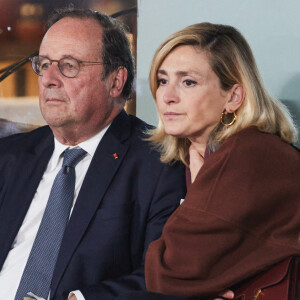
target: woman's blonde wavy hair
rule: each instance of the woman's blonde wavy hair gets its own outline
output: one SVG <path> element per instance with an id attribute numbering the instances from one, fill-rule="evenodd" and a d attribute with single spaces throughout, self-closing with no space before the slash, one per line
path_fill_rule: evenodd
<path id="1" fill-rule="evenodd" d="M 224 140 L 235 133 L 252 125 L 257 126 L 260 131 L 279 135 L 281 139 L 288 143 L 294 143 L 297 138 L 297 131 L 289 112 L 283 104 L 269 95 L 264 87 L 253 55 L 250 47 L 245 39 L 238 30 L 231 26 L 206 23 L 199 23 L 187 27 L 169 36 L 158 48 L 153 58 L 149 76 L 150 86 L 152 94 L 155 100 L 158 86 L 157 79 L 157 72 L 163 61 L 172 50 L 179 46 L 184 45 L 192 46 L 206 53 L 211 67 L 220 80 L 220 85 L 223 90 L 229 90 L 236 84 L 241 84 L 245 91 L 245 97 L 243 103 L 235 113 L 239 116 L 234 125 L 227 128 L 219 124 L 210 137 L 209 146 L 214 147 L 221 144 Z M 149 140 L 158 148 L 161 153 L 161 162 L 170 163 L 180 160 L 187 165 L 190 143 L 187 138 L 178 138 L 170 135 L 165 132 L 163 124 L 160 119 L 157 129 L 149 131 Z"/>

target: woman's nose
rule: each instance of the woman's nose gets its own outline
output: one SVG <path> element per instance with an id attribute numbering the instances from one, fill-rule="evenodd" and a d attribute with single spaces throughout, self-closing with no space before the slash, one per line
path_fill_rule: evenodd
<path id="1" fill-rule="evenodd" d="M 171 85 L 165 86 L 163 97 L 163 101 L 168 104 L 173 103 L 177 103 L 179 100 L 177 88 L 175 85 L 169 84 Z"/>

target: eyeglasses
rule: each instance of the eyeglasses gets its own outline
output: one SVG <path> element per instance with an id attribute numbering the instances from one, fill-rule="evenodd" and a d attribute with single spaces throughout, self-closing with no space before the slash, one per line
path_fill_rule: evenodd
<path id="1" fill-rule="evenodd" d="M 32 63 L 32 67 L 35 73 L 40 76 L 43 76 L 49 67 L 51 66 L 53 62 L 57 62 L 58 63 L 58 67 L 60 71 L 65 77 L 72 78 L 77 76 L 80 71 L 80 65 L 83 64 L 106 64 L 103 62 L 98 62 L 80 61 L 72 57 L 65 57 L 59 60 L 52 60 L 47 57 L 41 56 L 35 56 L 30 58 L 30 59 Z"/>

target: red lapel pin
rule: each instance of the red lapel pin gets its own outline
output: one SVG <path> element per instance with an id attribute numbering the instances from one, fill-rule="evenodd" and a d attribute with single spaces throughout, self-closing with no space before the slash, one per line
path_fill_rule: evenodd
<path id="1" fill-rule="evenodd" d="M 114 153 L 113 156 L 115 159 L 118 159 L 118 157 L 117 153 Z"/>

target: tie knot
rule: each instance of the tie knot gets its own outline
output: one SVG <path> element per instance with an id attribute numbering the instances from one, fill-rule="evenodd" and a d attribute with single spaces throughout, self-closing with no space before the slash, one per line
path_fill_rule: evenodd
<path id="1" fill-rule="evenodd" d="M 76 149 L 69 149 L 65 150 L 64 155 L 63 166 L 74 167 L 77 165 L 77 164 L 83 157 L 86 153 L 86 151 L 80 148 Z"/>

